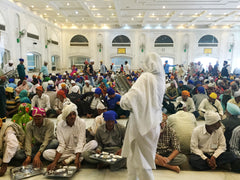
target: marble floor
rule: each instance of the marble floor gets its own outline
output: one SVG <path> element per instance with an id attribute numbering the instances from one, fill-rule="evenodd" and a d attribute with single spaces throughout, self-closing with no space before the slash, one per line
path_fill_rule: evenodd
<path id="1" fill-rule="evenodd" d="M 231 172 L 223 171 L 203 171 L 203 172 L 187 170 L 182 170 L 179 174 L 175 172 L 169 170 L 161 169 L 156 169 L 158 170 L 153 170 L 153 175 L 154 173 L 155 180 L 168 180 L 172 179 L 177 180 L 227 180 L 239 180 L 240 176 L 240 174 Z M 126 180 L 127 178 L 127 169 L 122 169 L 118 171 L 113 172 L 108 169 L 102 169 L 86 168 L 82 168 L 81 170 L 76 173 L 72 179 L 75 180 Z M 5 177 L 0 177 L 0 180 L 2 179 L 6 180 L 11 179 L 10 174 L 10 169 L 13 167 L 9 166 L 8 170 L 4 176 Z M 33 177 L 29 178 L 29 180 L 31 180 L 48 179 L 42 175 L 40 175 Z M 92 124 L 93 120 L 94 119 L 85 119 L 86 125 L 86 127 L 88 127 Z M 122 120 L 118 120 L 118 122 L 124 125 L 126 124 L 127 120 L 125 119 L 120 119 Z M 205 122 L 203 121 L 198 121 L 198 125 L 202 124 Z M 56 122 L 56 119 L 52 119 L 53 122 Z M 7 119 L 8 121 L 11 119 Z"/>

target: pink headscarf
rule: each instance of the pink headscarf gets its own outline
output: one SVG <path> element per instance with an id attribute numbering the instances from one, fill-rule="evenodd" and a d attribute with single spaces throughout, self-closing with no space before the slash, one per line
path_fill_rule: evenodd
<path id="1" fill-rule="evenodd" d="M 33 117 L 40 116 L 46 116 L 46 113 L 44 109 L 42 108 L 34 107 L 32 111 L 32 115 Z"/>

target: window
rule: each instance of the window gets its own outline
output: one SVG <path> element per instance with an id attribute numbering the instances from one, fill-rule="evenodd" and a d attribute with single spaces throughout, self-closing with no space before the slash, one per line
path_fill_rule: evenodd
<path id="1" fill-rule="evenodd" d="M 31 72 L 39 72 L 41 67 L 41 65 L 40 54 L 34 53 L 30 53 L 32 52 L 28 53 L 27 54 L 27 70 Z"/>
<path id="2" fill-rule="evenodd" d="M 172 38 L 166 35 L 161 35 L 163 36 L 160 36 L 155 40 L 154 47 L 173 47 L 173 42 Z"/>
<path id="3" fill-rule="evenodd" d="M 128 37 L 123 35 L 118 35 L 120 36 L 115 37 L 112 42 L 112 46 L 121 46 L 130 47 L 131 46 L 131 42 L 129 38 Z"/>
<path id="4" fill-rule="evenodd" d="M 88 46 L 88 41 L 86 37 L 81 35 L 75 35 L 71 40 L 70 42 L 70 46 Z"/>
<path id="5" fill-rule="evenodd" d="M 4 65 L 7 64 L 10 59 L 10 51 L 6 49 L 0 48 L 0 65 L 3 70 Z"/>
<path id="6" fill-rule="evenodd" d="M 201 47 L 217 47 L 218 45 L 218 40 L 212 35 L 206 35 L 202 37 L 201 37 L 199 41 L 198 42 L 198 46 Z"/>
<path id="7" fill-rule="evenodd" d="M 57 65 L 57 64 L 59 61 L 60 57 L 56 55 L 55 55 L 51 57 L 52 69 L 52 71 L 56 71 Z"/>
<path id="8" fill-rule="evenodd" d="M 90 59 L 89 57 L 81 56 L 72 56 L 71 58 L 70 56 L 71 66 L 72 68 L 72 65 L 76 65 L 74 66 L 81 70 L 83 70 L 85 65 L 84 64 L 85 61 L 87 60 L 89 63 Z"/>

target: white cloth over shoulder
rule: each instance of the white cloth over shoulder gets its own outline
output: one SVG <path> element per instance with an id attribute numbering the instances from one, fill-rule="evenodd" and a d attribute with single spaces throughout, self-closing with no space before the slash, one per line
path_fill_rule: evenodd
<path id="1" fill-rule="evenodd" d="M 159 55 L 155 53 L 149 53 L 145 61 L 144 68 L 144 72 L 138 79 L 127 93 L 121 97 L 120 105 L 122 109 L 131 111 L 124 141 L 122 155 L 125 157 L 133 156 L 133 149 L 131 149 L 133 141 L 134 142 L 139 144 L 143 143 L 139 139 L 139 134 L 145 140 L 149 141 L 149 144 L 153 144 L 148 153 L 153 156 L 144 160 L 141 162 L 148 161 L 143 164 L 138 166 L 146 169 L 155 168 L 155 162 L 154 162 L 157 142 L 150 137 L 146 137 L 152 130 L 159 126 L 162 119 L 162 105 L 163 97 L 165 90 L 165 76 L 161 60 Z M 138 159 L 139 158 L 143 158 L 144 155 L 139 155 Z"/>

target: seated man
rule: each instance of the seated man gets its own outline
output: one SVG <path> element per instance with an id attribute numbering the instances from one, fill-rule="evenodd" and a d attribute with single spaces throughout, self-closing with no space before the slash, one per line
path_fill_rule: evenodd
<path id="1" fill-rule="evenodd" d="M 232 136 L 232 133 L 235 128 L 240 125 L 240 118 L 237 116 L 240 115 L 240 109 L 236 104 L 228 103 L 227 104 L 227 108 L 226 110 L 227 118 L 222 121 L 222 125 L 223 124 L 225 128 L 224 135 L 226 139 L 227 149 L 228 151 L 229 149 L 229 142 Z"/>
<path id="2" fill-rule="evenodd" d="M 90 108 L 88 110 L 87 116 L 88 118 L 92 117 L 96 117 L 98 115 L 98 111 L 97 108 L 98 104 L 102 104 L 103 102 L 101 100 L 102 96 L 102 92 L 100 88 L 96 88 L 94 93 L 94 97 L 92 99 L 90 103 Z"/>
<path id="3" fill-rule="evenodd" d="M 103 113 L 103 116 L 106 123 L 99 126 L 96 133 L 95 138 L 98 144 L 98 146 L 95 152 L 95 153 L 100 153 L 103 151 L 116 154 L 117 155 L 121 155 L 121 149 L 122 147 L 125 134 L 125 127 L 124 127 L 116 122 L 117 113 L 111 110 Z M 110 170 L 117 170 L 125 166 L 126 160 L 127 159 L 122 159 L 122 161 L 118 161 L 118 162 L 112 165 L 110 165 Z M 87 151 L 89 152 L 84 152 L 83 156 L 87 162 L 94 163 L 99 163 L 97 162 L 99 161 L 90 159 L 89 156 L 94 153 L 93 151 Z"/>
<path id="4" fill-rule="evenodd" d="M 168 126 L 174 130 L 175 130 L 177 138 L 178 138 L 180 142 L 180 146 L 181 152 L 185 154 L 189 154 L 190 152 L 190 141 L 192 133 L 194 129 L 197 125 L 196 119 L 194 115 L 193 114 L 186 111 L 186 106 L 184 102 L 181 102 L 177 107 L 177 113 L 176 113 L 172 115 L 168 116 L 167 122 Z"/>
<path id="5" fill-rule="evenodd" d="M 62 164 L 66 165 L 71 163 L 74 159 L 75 166 L 79 169 L 81 166 L 81 162 L 83 159 L 80 155 L 85 151 L 94 149 L 98 146 L 97 145 L 96 141 L 93 140 L 86 144 L 86 126 L 84 120 L 79 118 L 78 114 L 77 113 L 77 107 L 75 104 L 71 103 L 69 104 L 64 106 L 64 108 L 61 116 L 62 120 L 58 123 L 56 132 L 59 143 L 59 145 L 55 151 L 55 149 L 51 149 L 44 151 L 43 157 L 49 161 L 54 161 L 49 165 L 47 167 L 47 171 L 52 170 L 56 167 L 58 162 L 62 162 Z"/>
<path id="6" fill-rule="evenodd" d="M 240 106 L 240 88 L 238 91 L 234 92 L 234 98 L 229 100 L 228 102 L 234 104 L 236 104 L 239 108 Z"/>
<path id="7" fill-rule="evenodd" d="M 59 90 L 57 93 L 56 99 L 55 99 L 53 108 L 55 111 L 57 116 L 62 113 L 63 108 L 65 103 L 70 103 L 70 99 L 67 98 L 63 90 Z"/>
<path id="8" fill-rule="evenodd" d="M 50 100 L 49 96 L 43 93 L 44 90 L 43 90 L 42 86 L 38 86 L 36 89 L 36 94 L 31 101 L 32 108 L 33 107 L 43 108 L 45 111 L 46 112 L 51 108 L 50 105 Z"/>
<path id="9" fill-rule="evenodd" d="M 103 113 L 107 111 L 107 107 L 106 107 L 101 103 L 99 103 L 97 107 L 98 113 L 99 114 L 101 114 L 95 118 L 91 126 L 87 129 L 86 134 L 87 142 L 89 142 L 89 141 L 94 139 L 96 132 L 99 126 L 102 126 L 100 125 L 105 124 L 104 117 L 103 118 Z"/>
<path id="10" fill-rule="evenodd" d="M 32 111 L 32 113 L 33 121 L 28 122 L 26 128 L 25 150 L 25 152 L 27 157 L 24 162 L 23 165 L 25 166 L 29 164 L 33 159 L 33 163 L 32 161 L 34 167 L 41 167 L 42 165 L 42 160 L 41 162 L 43 152 L 44 150 L 49 149 L 55 148 L 58 146 L 58 142 L 54 137 L 54 123 L 50 120 L 46 118 L 45 119 L 46 114 L 45 110 L 41 108 L 34 107 Z M 33 137 L 34 139 L 35 142 L 33 142 Z"/>
<path id="11" fill-rule="evenodd" d="M 183 90 L 182 93 L 182 95 L 178 97 L 177 97 L 176 101 L 177 105 L 181 102 L 183 101 L 185 103 L 186 107 L 186 111 L 192 113 L 195 111 L 195 105 L 191 97 L 190 96 L 190 92 L 186 90 Z"/>
<path id="12" fill-rule="evenodd" d="M 123 110 L 120 106 L 121 95 L 115 93 L 115 92 L 112 88 L 108 88 L 110 89 L 107 89 L 107 92 L 108 96 L 106 96 L 107 106 L 108 106 L 108 110 L 112 110 L 116 112 L 118 117 L 121 118 L 127 118 L 129 115 L 129 111 Z"/>
<path id="13" fill-rule="evenodd" d="M 175 85 L 175 82 L 173 81 L 171 81 L 170 85 L 166 90 L 165 94 L 165 98 L 166 100 L 175 101 L 178 96 L 179 96 L 178 91 L 178 90 Z"/>
<path id="14" fill-rule="evenodd" d="M 219 100 L 217 100 L 217 94 L 213 92 L 209 95 L 208 99 L 203 99 L 198 108 L 199 114 L 202 117 L 204 117 L 204 113 L 207 111 L 212 111 L 217 112 L 220 116 L 222 120 L 223 113 L 223 109 Z"/>
<path id="15" fill-rule="evenodd" d="M 195 128 L 192 135 L 191 142 L 191 152 L 194 153 L 190 156 L 189 160 L 192 167 L 197 170 L 207 170 L 211 169 L 213 170 L 220 166 L 220 167 L 228 163 L 232 163 L 236 160 L 232 152 L 225 152 L 226 150 L 226 143 L 225 139 L 221 125 L 220 121 L 221 119 L 220 115 L 216 112 L 212 111 L 207 111 L 204 116 L 205 118 L 205 125 L 202 125 Z"/>
<path id="16" fill-rule="evenodd" d="M 179 166 L 187 160 L 186 156 L 184 154 L 180 153 L 180 143 L 177 138 L 175 131 L 171 128 L 167 126 L 166 119 L 163 119 L 163 120 L 160 125 L 161 127 L 160 134 L 158 142 L 156 155 L 155 160 L 156 165 L 175 171 L 178 173 L 180 172 L 180 168 Z"/>
<path id="17" fill-rule="evenodd" d="M 230 140 L 230 151 L 233 152 L 236 157 L 240 159 L 240 126 L 237 126 L 233 131 L 232 136 Z"/>
<path id="18" fill-rule="evenodd" d="M 19 125 L 11 122 L 3 122 L 3 120 L 4 119 L 0 118 L 0 142 L 1 140 L 0 149 L 0 163 L 1 167 L 0 172 L 0 176 L 3 176 L 7 170 L 8 165 L 11 160 L 14 159 L 15 161 L 19 161 L 21 162 L 23 161 L 25 157 L 23 151 L 21 149 L 24 142 L 25 133 Z"/>
<path id="19" fill-rule="evenodd" d="M 196 110 L 198 110 L 198 108 L 203 99 L 207 99 L 209 97 L 205 94 L 205 90 L 203 86 L 199 86 L 197 89 L 197 94 L 193 95 L 192 99 L 193 99 L 195 106 Z"/>

